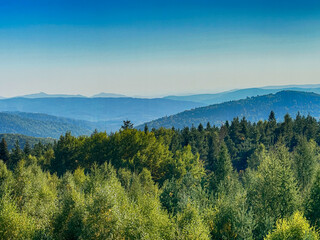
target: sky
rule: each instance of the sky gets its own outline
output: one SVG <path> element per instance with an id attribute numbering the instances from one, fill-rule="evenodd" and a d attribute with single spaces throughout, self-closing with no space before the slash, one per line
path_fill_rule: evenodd
<path id="1" fill-rule="evenodd" d="M 160 96 L 172 94 L 209 93 L 230 89 L 276 85 L 301 84 L 320 84 L 320 1 L 312 0 L 196 0 L 116 0 L 112 1 L 84 0 L 0 0 L 0 96 L 9 97 L 38 92 L 92 95 L 101 92 L 118 93 L 133 96 Z"/>

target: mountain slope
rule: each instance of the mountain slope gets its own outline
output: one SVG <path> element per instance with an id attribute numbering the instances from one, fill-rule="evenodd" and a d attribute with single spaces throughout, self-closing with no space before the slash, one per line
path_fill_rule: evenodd
<path id="1" fill-rule="evenodd" d="M 16 142 L 17 141 L 18 141 L 21 149 L 23 149 L 25 145 L 25 144 L 27 140 L 31 147 L 32 147 L 36 144 L 40 142 L 43 144 L 54 143 L 54 139 L 52 138 L 41 138 L 28 136 L 20 134 L 0 134 L 0 141 L 3 137 L 6 140 L 7 144 L 9 150 L 13 148 Z"/>
<path id="2" fill-rule="evenodd" d="M 272 110 L 275 112 L 277 119 L 282 120 L 284 115 L 288 113 L 294 117 L 299 111 L 303 115 L 309 114 L 317 118 L 320 118 L 320 94 L 292 91 L 282 91 L 275 94 L 272 94 L 235 101 L 226 102 L 221 104 L 209 105 L 211 106 L 197 108 L 189 111 L 185 111 L 178 114 L 167 117 L 165 117 L 146 123 L 151 128 L 156 128 L 163 127 L 170 128 L 173 126 L 180 129 L 186 126 L 198 125 L 200 123 L 205 124 L 208 122 L 215 125 L 219 125 L 223 123 L 227 120 L 231 120 L 235 117 L 245 117 L 249 120 L 255 122 L 267 119 L 269 114 Z M 142 124 L 139 128 L 143 128 Z"/>
<path id="3" fill-rule="evenodd" d="M 0 112 L 0 133 L 21 134 L 36 137 L 44 137 L 59 138 L 61 134 L 65 134 L 66 131 L 71 131 L 73 135 L 79 136 L 80 135 L 87 135 L 91 134 L 96 127 L 95 125 L 89 122 L 70 119 L 62 118 L 57 117 L 44 114 L 25 113 L 17 112 Z"/>
<path id="4" fill-rule="evenodd" d="M 197 107 L 203 106 L 203 104 L 199 103 L 169 100 L 170 99 L 148 99 L 126 98 L 38 98 L 34 99 L 22 98 L 13 98 L 0 100 L 0 111 L 13 111 L 39 113 L 43 113 L 56 116 L 89 121 L 103 121 L 106 130 L 111 131 L 118 130 L 121 125 L 123 120 L 129 119 L 135 124 L 141 124 L 144 122 L 153 120 L 163 116 L 175 114 L 179 112 Z"/>
<path id="5" fill-rule="evenodd" d="M 292 86 L 292 87 L 287 86 L 282 88 L 267 88 L 269 87 L 261 88 L 250 88 L 237 90 L 233 90 L 219 93 L 211 94 L 202 94 L 182 96 L 168 96 L 164 98 L 167 99 L 186 101 L 198 102 L 209 105 L 214 104 L 222 103 L 224 102 L 243 99 L 249 97 L 259 96 L 264 95 L 277 93 L 277 92 L 290 90 L 293 91 L 298 91 L 320 93 L 320 87 L 314 88 L 310 87 L 308 88 L 300 87 L 296 87 Z"/>

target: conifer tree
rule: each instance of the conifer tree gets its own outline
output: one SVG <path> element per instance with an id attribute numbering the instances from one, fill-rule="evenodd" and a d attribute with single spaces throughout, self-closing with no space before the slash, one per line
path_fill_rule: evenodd
<path id="1" fill-rule="evenodd" d="M 133 123 L 129 120 L 124 120 L 123 122 L 123 126 L 122 124 L 121 129 L 125 130 L 126 129 L 133 129 Z"/>
<path id="2" fill-rule="evenodd" d="M 256 218 L 257 225 L 255 230 L 256 238 L 259 239 L 266 235 L 271 229 L 277 219 L 291 216 L 300 206 L 300 202 L 297 184 L 294 177 L 294 173 L 291 168 L 292 164 L 288 150 L 282 145 L 277 145 L 275 149 L 266 156 L 262 161 L 257 172 L 253 178 L 252 182 L 249 185 L 249 201 L 251 202 Z"/>
<path id="3" fill-rule="evenodd" d="M 248 167 L 252 169 L 257 170 L 257 169 L 261 162 L 266 156 L 266 150 L 264 145 L 262 144 L 260 144 L 256 149 L 252 155 L 248 158 Z"/>
<path id="4" fill-rule="evenodd" d="M 207 157 L 206 168 L 211 171 L 214 171 L 215 167 L 216 169 L 218 155 L 219 151 L 219 142 L 218 135 L 215 131 L 214 133 L 210 134 L 208 138 L 208 153 Z"/>
<path id="5" fill-rule="evenodd" d="M 275 113 L 272 111 L 271 111 L 269 116 L 268 119 L 266 132 L 267 132 L 268 139 L 268 143 L 271 145 L 275 144 L 277 136 L 275 136 L 275 135 L 277 124 L 275 116 Z"/>
<path id="6" fill-rule="evenodd" d="M 232 175 L 233 169 L 230 156 L 228 152 L 228 150 L 225 144 L 226 143 L 222 143 L 220 147 L 220 150 L 217 157 L 215 162 L 213 162 L 213 175 L 210 180 L 211 190 L 215 191 L 220 183 L 228 178 Z"/>
<path id="7" fill-rule="evenodd" d="M 316 168 L 317 161 L 315 152 L 316 144 L 314 141 L 309 142 L 304 138 L 300 138 L 298 145 L 295 149 L 294 154 L 294 162 L 297 178 L 299 185 L 300 189 L 304 192 L 310 185 L 313 179 L 313 178 Z"/>
<path id="8" fill-rule="evenodd" d="M 292 149 L 291 143 L 293 136 L 294 132 L 293 131 L 293 121 L 289 114 L 286 114 L 284 117 L 284 121 L 281 125 L 280 127 L 280 131 L 283 137 L 285 142 L 290 149 Z"/>
<path id="9" fill-rule="evenodd" d="M 31 147 L 28 141 L 26 141 L 23 151 L 26 157 L 28 157 L 31 153 Z"/>
<path id="10" fill-rule="evenodd" d="M 147 133 L 149 132 L 149 129 L 147 124 L 145 124 L 144 128 L 144 132 Z"/>
<path id="11" fill-rule="evenodd" d="M 211 129 L 211 125 L 210 122 L 207 122 L 206 129 L 208 131 L 212 130 Z"/>
<path id="12" fill-rule="evenodd" d="M 204 128 L 202 124 L 200 123 L 198 126 L 198 130 L 199 132 L 203 132 Z"/>
<path id="13" fill-rule="evenodd" d="M 2 138 L 2 141 L 0 143 L 0 159 L 4 161 L 2 162 L 6 162 L 4 163 L 8 162 L 10 156 L 9 153 L 8 147 L 6 142 L 4 138 Z"/>
<path id="14" fill-rule="evenodd" d="M 318 168 L 316 175 L 313 181 L 313 183 L 311 187 L 309 196 L 307 200 L 306 209 L 306 214 L 307 218 L 311 221 L 311 223 L 315 225 L 320 229 L 320 168 Z"/>
<path id="15" fill-rule="evenodd" d="M 23 158 L 23 153 L 21 149 L 20 150 L 20 145 L 18 139 L 15 143 L 14 148 L 13 147 L 12 152 L 10 158 L 10 166 L 13 167 Z"/>

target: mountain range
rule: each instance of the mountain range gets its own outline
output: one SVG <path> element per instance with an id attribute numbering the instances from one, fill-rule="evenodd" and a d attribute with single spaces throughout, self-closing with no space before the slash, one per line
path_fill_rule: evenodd
<path id="1" fill-rule="evenodd" d="M 73 98 L 77 97 L 82 98 L 86 98 L 86 96 L 79 94 L 72 95 L 70 94 L 48 94 L 44 92 L 40 92 L 38 93 L 30 94 L 19 96 L 17 97 L 26 98 Z M 113 98 L 126 97 L 126 96 L 121 94 L 107 93 L 102 92 L 98 94 L 96 94 L 91 96 L 91 98 L 105 97 L 106 98 Z M 0 99 L 4 99 L 4 97 L 0 97 Z"/>
<path id="2" fill-rule="evenodd" d="M 149 127 L 171 127 L 182 128 L 186 126 L 198 125 L 201 121 L 205 125 L 208 121 L 213 124 L 218 125 L 237 116 L 246 118 L 251 121 L 255 121 L 267 119 L 269 112 L 273 109 L 280 120 L 286 112 L 294 116 L 299 111 L 303 114 L 309 114 L 319 118 L 319 97 L 320 89 L 319 85 L 307 85 L 303 86 L 283 86 L 283 88 L 271 87 L 242 89 L 213 94 L 203 94 L 149 99 L 143 98 L 130 98 L 120 94 L 102 93 L 87 98 L 81 95 L 68 95 L 58 94 L 52 95 L 44 93 L 34 94 L 14 98 L 0 99 L 0 133 L 22 134 L 37 137 L 45 137 L 58 138 L 67 131 L 71 131 L 73 135 L 89 135 L 95 130 L 111 132 L 119 130 L 124 120 L 129 120 L 141 129 L 146 122 Z M 219 102 L 213 105 L 209 102 Z"/>
<path id="3" fill-rule="evenodd" d="M 123 120 L 130 120 L 135 124 L 139 124 L 156 119 L 163 116 L 175 114 L 179 112 L 197 107 L 203 106 L 205 104 L 182 101 L 178 101 L 167 99 L 149 99 L 127 98 L 85 98 L 78 97 L 74 98 L 20 98 L 0 99 L 0 112 L 6 112 L 4 111 L 15 112 L 42 113 L 50 115 L 78 120 L 90 121 L 93 122 L 94 128 L 98 124 L 100 130 L 114 131 L 118 130 L 122 124 Z"/>
<path id="4" fill-rule="evenodd" d="M 250 97 L 272 94 L 276 93 L 280 91 L 298 91 L 309 92 L 320 93 L 320 87 L 317 85 L 304 85 L 300 86 L 285 86 L 281 88 L 274 87 L 254 88 L 241 89 L 237 90 L 233 90 L 212 94 L 200 94 L 181 96 L 168 96 L 164 98 L 174 100 L 198 102 L 207 105 L 216 104 L 234 100 L 238 100 Z"/>
<path id="5" fill-rule="evenodd" d="M 149 128 L 158 128 L 162 127 L 169 128 L 173 127 L 181 129 L 186 126 L 191 127 L 192 125 L 196 126 L 201 123 L 206 125 L 209 121 L 213 125 L 221 125 L 227 120 L 232 120 L 235 116 L 240 118 L 244 117 L 248 120 L 255 122 L 268 119 L 270 112 L 274 111 L 278 120 L 283 120 L 284 115 L 288 113 L 294 117 L 299 112 L 303 115 L 310 115 L 318 119 L 320 118 L 320 95 L 315 93 L 292 91 L 282 91 L 275 94 L 270 94 L 262 96 L 248 98 L 236 101 L 231 101 L 219 104 L 207 106 L 185 111 L 171 116 L 165 117 L 146 123 Z M 141 129 L 145 126 L 141 125 L 137 127 Z"/>

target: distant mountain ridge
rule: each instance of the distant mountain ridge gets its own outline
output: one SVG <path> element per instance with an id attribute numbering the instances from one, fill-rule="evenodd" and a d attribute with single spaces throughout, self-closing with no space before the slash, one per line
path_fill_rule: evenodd
<path id="1" fill-rule="evenodd" d="M 42 92 L 38 93 L 30 94 L 19 96 L 17 97 L 20 98 L 60 98 L 58 97 L 67 98 L 72 98 L 77 97 L 81 98 L 86 96 L 84 96 L 79 94 L 75 95 L 63 94 L 49 94 Z"/>
<path id="2" fill-rule="evenodd" d="M 40 92 L 38 93 L 30 94 L 14 97 L 12 98 L 86 98 L 88 97 L 80 94 L 48 94 L 44 92 Z M 96 94 L 91 96 L 91 98 L 100 98 L 98 97 L 105 98 L 110 98 L 127 97 L 124 95 L 120 94 L 108 93 L 102 92 L 98 94 Z M 0 99 L 3 99 L 3 97 L 0 97 Z"/>
<path id="3" fill-rule="evenodd" d="M 93 96 L 90 97 L 92 98 L 115 98 L 126 97 L 125 95 L 119 94 L 109 93 L 101 92 L 101 93 L 93 95 Z"/>
<path id="4" fill-rule="evenodd" d="M 136 125 L 165 116 L 175 114 L 179 112 L 197 107 L 203 106 L 205 104 L 182 101 L 178 101 L 166 99 L 149 99 L 127 98 L 85 98 L 78 97 L 74 98 L 20 98 L 0 99 L 0 111 L 36 113 L 42 113 L 54 116 L 87 121 L 95 122 L 93 125 L 99 124 L 99 129 L 108 131 L 108 132 L 118 130 L 121 126 L 123 120 L 130 120 Z"/>
<path id="5" fill-rule="evenodd" d="M 189 101 L 202 103 L 208 105 L 221 103 L 229 101 L 244 99 L 244 98 L 272 94 L 282 91 L 296 91 L 309 92 L 320 93 L 320 87 L 317 85 L 313 85 L 316 87 L 307 87 L 308 86 L 314 86 L 312 85 L 306 85 L 306 87 L 298 86 L 287 86 L 280 88 L 272 88 L 268 87 L 258 88 L 250 88 L 234 90 L 217 93 L 211 94 L 200 94 L 181 96 L 168 96 L 163 98 L 170 99 L 179 101 Z"/>
<path id="6" fill-rule="evenodd" d="M 275 94 L 270 94 L 262 96 L 248 98 L 236 101 L 231 101 L 219 104 L 212 105 L 182 112 L 168 117 L 165 117 L 146 123 L 149 128 L 157 128 L 162 127 L 169 128 L 174 127 L 180 129 L 187 126 L 191 127 L 192 125 L 196 126 L 201 123 L 205 124 L 209 122 L 214 125 L 221 125 L 227 120 L 231 120 L 235 117 L 245 117 L 250 121 L 255 122 L 268 119 L 269 113 L 273 110 L 275 113 L 278 120 L 282 120 L 285 114 L 289 113 L 293 117 L 299 112 L 303 115 L 310 115 L 318 119 L 320 118 L 320 95 L 315 93 L 292 91 L 282 91 Z M 145 124 L 138 126 L 141 130 Z"/>

